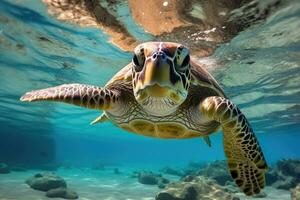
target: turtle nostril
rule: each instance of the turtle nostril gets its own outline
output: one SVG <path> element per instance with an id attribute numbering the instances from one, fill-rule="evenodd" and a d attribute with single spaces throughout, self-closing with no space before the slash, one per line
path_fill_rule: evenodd
<path id="1" fill-rule="evenodd" d="M 151 56 L 153 57 L 151 58 L 156 59 L 157 55 L 156 53 Z"/>
<path id="2" fill-rule="evenodd" d="M 166 60 L 167 57 L 165 53 L 160 51 L 159 52 L 155 52 L 152 56 L 151 58 L 154 60 L 159 59 Z"/>

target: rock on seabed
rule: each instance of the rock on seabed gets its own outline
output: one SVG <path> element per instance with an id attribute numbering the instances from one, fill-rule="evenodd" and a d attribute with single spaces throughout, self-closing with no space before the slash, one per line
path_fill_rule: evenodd
<path id="1" fill-rule="evenodd" d="M 198 176 L 199 177 L 195 177 L 189 182 L 178 182 L 169 184 L 166 188 L 157 194 L 155 199 L 158 200 L 204 200 L 202 199 L 209 200 L 239 200 L 239 198 L 226 191 L 219 185 L 214 181 L 210 179 L 204 177 Z"/>
<path id="2" fill-rule="evenodd" d="M 52 198 L 61 197 L 59 198 L 72 199 L 76 199 L 78 198 L 78 194 L 75 192 L 69 189 L 62 187 L 58 187 L 60 188 L 51 189 L 46 192 L 46 196 Z"/>
<path id="3" fill-rule="evenodd" d="M 291 190 L 291 200 L 299 200 L 300 198 L 300 182 L 295 188 Z"/>
<path id="4" fill-rule="evenodd" d="M 268 172 L 266 178 L 268 186 L 269 185 L 271 185 L 276 188 L 281 189 L 289 190 L 297 186 L 300 182 L 300 160 L 290 159 L 282 159 L 284 160 L 279 160 L 274 167 Z"/>
<path id="5" fill-rule="evenodd" d="M 199 171 L 198 174 L 201 175 L 211 178 L 217 181 L 217 183 L 224 186 L 226 182 L 230 181 L 234 181 L 233 180 L 230 174 L 227 165 L 227 161 L 225 160 L 221 160 L 223 161 L 215 161 L 209 164 L 204 168 Z"/>
<path id="6" fill-rule="evenodd" d="M 77 199 L 79 195 L 75 192 L 67 188 L 67 185 L 64 179 L 53 173 L 46 172 L 44 173 L 39 173 L 30 178 L 26 180 L 26 182 L 31 188 L 42 191 L 46 192 L 46 196 L 52 198 L 61 197 L 59 198 L 72 199 Z"/>
<path id="7" fill-rule="evenodd" d="M 66 182 L 60 177 L 53 173 L 39 173 L 26 180 L 26 182 L 31 188 L 42 191 L 47 191 L 51 189 L 62 187 L 66 188 Z"/>
<path id="8" fill-rule="evenodd" d="M 164 188 L 165 186 L 165 184 L 169 183 L 169 180 L 163 177 L 161 176 L 163 175 L 153 173 L 151 172 L 139 172 L 138 175 L 138 182 L 142 184 L 151 185 L 158 185 L 159 188 Z"/>

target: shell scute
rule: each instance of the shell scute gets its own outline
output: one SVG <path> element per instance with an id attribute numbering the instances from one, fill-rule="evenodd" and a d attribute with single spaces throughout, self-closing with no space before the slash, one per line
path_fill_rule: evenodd
<path id="1" fill-rule="evenodd" d="M 130 123 L 130 127 L 132 127 L 133 131 L 134 129 L 136 133 L 139 133 L 143 135 L 150 136 L 155 136 L 155 125 L 152 123 L 148 121 L 144 120 L 135 120 L 131 122 Z"/>
<path id="2" fill-rule="evenodd" d="M 179 124 L 171 123 L 158 123 L 157 126 L 157 135 L 162 136 L 165 138 L 179 138 L 183 136 L 186 130 L 186 128 Z"/>

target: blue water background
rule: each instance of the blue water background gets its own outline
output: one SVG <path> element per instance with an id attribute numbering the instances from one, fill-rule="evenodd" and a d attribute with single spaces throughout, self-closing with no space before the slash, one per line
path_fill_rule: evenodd
<path id="1" fill-rule="evenodd" d="M 58 103 L 45 102 L 28 104 L 19 101 L 20 96 L 30 90 L 48 87 L 66 83 L 82 83 L 103 86 L 111 77 L 131 60 L 131 54 L 122 51 L 109 42 L 109 36 L 98 29 L 92 28 L 83 28 L 58 21 L 48 15 L 45 4 L 34 0 L 22 1 L 16 1 L 0 0 L 0 161 L 4 161 L 9 163 L 30 164 L 56 162 L 67 162 L 83 166 L 90 166 L 98 163 L 119 164 L 170 165 L 184 165 L 190 161 L 206 161 L 224 159 L 221 132 L 212 135 L 212 148 L 208 147 L 201 138 L 181 140 L 166 140 L 139 136 L 119 129 L 109 122 L 92 126 L 88 124 L 101 113 L 96 111 Z M 272 103 L 278 106 L 282 104 L 290 104 L 297 107 L 293 110 L 282 109 L 272 115 L 249 118 L 258 137 L 269 163 L 282 158 L 300 158 L 300 140 L 299 99 L 299 90 L 290 95 L 267 95 L 265 99 L 252 97 L 251 103 L 243 103 L 237 98 L 236 102 L 243 111 L 254 104 L 262 105 Z M 299 80 L 299 64 L 292 71 L 286 70 L 284 74 L 276 74 L 270 71 L 268 81 L 263 76 L 259 77 L 260 85 L 256 82 L 246 85 L 226 85 L 224 79 L 227 73 L 239 79 L 239 70 L 229 72 L 222 69 L 217 69 L 211 73 L 220 79 L 220 82 L 228 96 L 234 98 L 243 92 L 251 90 L 259 90 L 263 82 L 268 90 L 264 91 L 274 93 L 282 87 L 284 82 L 275 86 L 269 80 L 275 80 L 277 76 L 288 76 Z M 129 29 L 131 33 L 141 40 L 152 40 L 151 36 L 143 32 L 141 28 L 135 24 L 128 13 L 128 7 L 124 5 L 119 8 L 121 18 Z M 284 49 L 284 51 L 299 52 L 299 44 Z M 268 49 L 268 54 L 273 54 L 283 49 Z M 253 49 L 252 59 L 259 59 L 261 55 L 257 55 Z M 217 52 L 216 57 L 222 57 L 221 53 Z M 291 87 L 283 90 L 291 90 L 296 89 Z M 249 77 L 254 75 L 249 71 Z M 299 88 L 299 82 L 294 87 Z"/>

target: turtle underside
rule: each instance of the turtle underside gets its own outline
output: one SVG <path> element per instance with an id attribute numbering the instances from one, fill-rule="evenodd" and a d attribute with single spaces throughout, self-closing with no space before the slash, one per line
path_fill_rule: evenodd
<path id="1" fill-rule="evenodd" d="M 108 111 L 104 111 L 105 115 L 117 126 L 130 132 L 152 137 L 165 138 L 188 138 L 206 136 L 216 131 L 220 126 L 219 122 L 207 119 L 199 111 L 199 102 L 210 96 L 225 96 L 223 92 L 216 81 L 211 77 L 209 73 L 193 62 L 193 68 L 192 72 L 194 80 L 189 89 L 187 98 L 183 104 L 172 114 L 165 116 L 155 116 L 148 113 L 141 107 L 135 99 L 132 89 L 132 83 L 130 65 L 126 66 L 109 81 L 106 86 L 108 88 L 114 88 L 121 84 L 124 98 L 123 112 L 117 114 L 111 113 Z"/>

